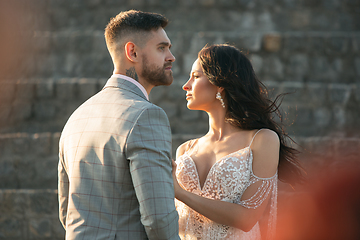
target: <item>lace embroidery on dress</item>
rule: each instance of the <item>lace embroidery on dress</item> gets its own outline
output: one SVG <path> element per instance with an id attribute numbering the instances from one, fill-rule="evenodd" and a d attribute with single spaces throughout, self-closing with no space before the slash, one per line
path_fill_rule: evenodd
<path id="1" fill-rule="evenodd" d="M 222 158 L 213 165 L 210 170 L 202 188 L 199 181 L 198 172 L 195 164 L 188 152 L 192 147 L 195 141 L 190 142 L 190 148 L 181 156 L 176 160 L 177 164 L 176 176 L 180 185 L 186 190 L 207 198 L 239 204 L 244 207 L 252 209 L 259 207 L 268 196 L 271 195 L 270 204 L 270 213 L 268 221 L 268 227 L 266 239 L 272 239 L 275 233 L 277 210 L 277 174 L 270 178 L 261 178 L 254 175 L 252 168 L 253 155 L 250 147 L 252 142 L 259 130 L 254 136 L 248 147 L 241 149 Z M 243 240 L 248 239 L 261 239 L 260 228 L 258 223 L 248 232 L 228 226 L 216 223 L 207 218 L 188 207 L 180 201 L 176 200 L 176 205 L 179 216 L 180 235 L 182 239 L 239 239 Z M 257 182 L 261 182 L 255 193 L 248 199 L 242 200 L 242 196 L 248 187 Z"/>

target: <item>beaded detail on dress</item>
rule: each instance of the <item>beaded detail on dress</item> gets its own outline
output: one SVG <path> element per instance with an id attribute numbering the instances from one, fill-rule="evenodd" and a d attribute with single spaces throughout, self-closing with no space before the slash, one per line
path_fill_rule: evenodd
<path id="1" fill-rule="evenodd" d="M 212 166 L 202 188 L 201 188 L 195 163 L 187 152 L 181 156 L 176 160 L 177 166 L 176 174 L 179 184 L 186 190 L 207 198 L 239 204 L 247 208 L 255 209 L 260 206 L 267 197 L 271 194 L 270 205 L 270 212 L 268 220 L 268 229 L 266 239 L 272 239 L 275 232 L 275 228 L 277 207 L 277 174 L 270 178 L 262 178 L 255 176 L 252 170 L 252 164 L 253 158 L 250 146 L 223 157 Z M 243 240 L 248 239 L 250 240 L 261 239 L 259 223 L 256 224 L 249 232 L 245 232 L 239 229 L 216 223 L 193 210 L 181 202 L 176 199 L 176 207 L 179 214 L 179 222 L 181 239 L 239 239 Z M 248 199 L 243 200 L 242 196 L 246 189 L 251 185 L 260 182 L 260 185 L 254 195 Z"/>

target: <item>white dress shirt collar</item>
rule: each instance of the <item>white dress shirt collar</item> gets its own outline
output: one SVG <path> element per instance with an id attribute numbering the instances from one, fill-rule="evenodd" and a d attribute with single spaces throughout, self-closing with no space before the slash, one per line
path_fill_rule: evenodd
<path id="1" fill-rule="evenodd" d="M 145 89 L 139 82 L 132 78 L 125 75 L 119 74 L 113 74 L 112 77 L 120 78 L 128 81 L 136 85 L 142 92 L 145 96 L 148 101 L 149 101 L 149 97 L 148 94 Z"/>

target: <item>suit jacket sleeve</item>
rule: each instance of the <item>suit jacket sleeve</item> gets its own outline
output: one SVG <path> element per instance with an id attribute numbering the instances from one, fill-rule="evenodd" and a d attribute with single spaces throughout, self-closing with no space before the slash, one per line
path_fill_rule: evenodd
<path id="1" fill-rule="evenodd" d="M 69 182 L 67 173 L 65 169 L 64 162 L 64 160 L 61 153 L 59 153 L 58 174 L 58 191 L 59 211 L 59 217 L 60 221 L 65 229 L 66 229 L 66 221 L 68 202 L 69 186 Z"/>
<path id="2" fill-rule="evenodd" d="M 125 150 L 127 159 L 129 160 L 131 174 L 136 194 L 140 205 L 141 221 L 144 226 L 149 239 L 179 239 L 178 234 L 178 214 L 175 208 L 173 183 L 171 171 L 172 171 L 171 158 L 171 132 L 168 119 L 164 111 L 160 107 L 153 106 L 142 111 L 129 134 Z"/>

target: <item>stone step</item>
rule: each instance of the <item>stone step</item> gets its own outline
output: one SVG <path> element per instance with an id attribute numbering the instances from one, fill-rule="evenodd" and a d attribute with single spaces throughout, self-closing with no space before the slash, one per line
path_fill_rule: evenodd
<path id="1" fill-rule="evenodd" d="M 57 188 L 57 175 L 58 153 L 58 144 L 60 136 L 60 133 L 51 133 L 36 133 L 35 134 L 23 133 L 1 134 L 0 137 L 0 188 L 13 189 L 50 189 Z"/>
<path id="2" fill-rule="evenodd" d="M 0 132 L 4 133 L 19 132 L 27 132 L 31 133 L 42 132 L 60 132 L 73 111 L 91 96 L 101 90 L 107 79 L 85 78 L 50 79 L 29 79 L 0 82 Z M 284 97 L 282 104 L 283 118 L 285 125 L 289 126 L 288 130 L 290 134 L 298 136 L 325 136 L 333 132 L 347 136 L 359 136 L 360 130 L 357 123 L 360 116 L 360 83 L 355 84 L 314 82 L 305 83 L 288 81 L 284 82 L 272 81 L 264 81 L 272 98 L 281 93 L 291 93 Z M 166 87 L 162 86 L 153 89 L 150 95 L 150 100 L 164 109 L 169 118 L 173 134 L 203 134 L 207 132 L 208 124 L 208 117 L 206 113 L 199 111 L 192 111 L 186 108 L 185 92 L 180 88 L 187 80 L 186 76 L 177 77 L 171 86 Z"/>
<path id="3" fill-rule="evenodd" d="M 100 0 L 78 1 L 65 0 L 61 1 L 29 0 L 2 6 L 9 11 L 16 10 L 22 18 L 21 23 L 26 26 L 31 26 L 36 29 L 45 29 L 49 30 L 86 28 L 90 30 L 102 30 L 110 19 L 123 10 L 140 8 L 144 11 L 154 11 L 163 14 L 170 19 L 172 27 L 195 31 L 200 31 L 210 28 L 218 30 L 246 30 L 251 29 L 258 31 L 265 28 L 272 30 L 276 27 L 281 30 L 297 29 L 295 30 L 352 30 L 357 29 L 357 10 L 360 6 L 358 1 L 317 1 L 313 2 L 303 1 L 284 1 L 280 2 L 268 1 L 219 1 L 209 0 L 197 1 L 187 0 L 183 1 L 137 0 Z"/>
<path id="4" fill-rule="evenodd" d="M 0 239 L 19 240 L 35 239 L 40 240 L 60 240 L 65 238 L 65 232 L 58 218 L 58 211 L 57 190 L 53 189 L 31 190 L 33 189 L 0 189 Z"/>
<path id="5" fill-rule="evenodd" d="M 57 184 L 58 145 L 60 133 L 38 133 L 34 134 L 24 133 L 16 133 L 12 134 L 0 134 L 0 189 L 57 189 Z M 293 137 L 299 146 L 293 145 L 302 152 L 299 157 L 301 162 L 306 166 L 310 166 L 313 164 L 326 166 L 339 164 L 344 159 L 360 160 L 360 138 L 347 138 L 332 136 L 334 137 Z M 175 134 L 172 136 L 173 142 L 173 146 L 172 153 L 175 160 L 176 148 L 185 141 L 201 136 L 198 134 Z"/>
<path id="6" fill-rule="evenodd" d="M 349 32 L 343 31 L 336 32 L 332 31 L 285 31 L 273 30 L 265 31 L 244 30 L 224 31 L 211 29 L 194 32 L 168 29 L 168 34 L 172 42 L 172 52 L 177 59 L 173 65 L 174 76 L 183 75 L 188 75 L 199 50 L 207 44 L 218 43 L 230 43 L 242 50 L 252 59 L 256 72 L 261 80 L 268 79 L 279 81 L 336 82 L 343 82 L 348 83 L 357 82 L 360 75 L 360 59 L 358 53 L 360 49 L 360 31 Z M 100 31 L 82 30 L 46 31 L 37 31 L 27 37 L 26 50 L 16 65 L 16 71 L 11 78 L 25 76 L 47 78 L 71 78 L 75 77 L 92 78 L 102 78 L 108 76 L 113 70 L 111 58 L 106 48 L 102 27 Z M 7 77 L 2 74 L 1 78 Z"/>

